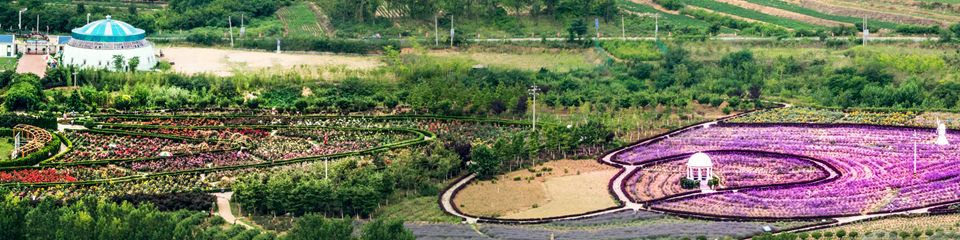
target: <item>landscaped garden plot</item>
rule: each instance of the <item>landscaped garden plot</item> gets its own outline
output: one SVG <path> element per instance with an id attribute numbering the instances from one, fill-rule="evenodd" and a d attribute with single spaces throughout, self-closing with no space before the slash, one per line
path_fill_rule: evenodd
<path id="1" fill-rule="evenodd" d="M 34 183 L 57 182 L 69 182 L 93 180 L 105 179 L 122 177 L 131 175 L 130 171 L 113 167 L 102 167 L 94 166 L 90 167 L 84 166 L 73 166 L 69 167 L 13 170 L 0 171 L 0 184 L 5 183 Z"/>
<path id="2" fill-rule="evenodd" d="M 460 240 L 487 240 L 492 238 L 484 236 L 471 226 L 462 224 L 441 224 L 419 223 L 408 223 L 403 225 L 404 227 L 411 230 L 417 239 L 426 240 L 445 240 L 449 239 L 451 240 L 455 239 Z"/>
<path id="3" fill-rule="evenodd" d="M 171 135 L 201 139 L 218 140 L 236 140 L 241 141 L 246 140 L 257 139 L 269 136 L 271 132 L 271 130 L 238 128 L 234 129 L 191 129 L 169 128 L 120 128 L 120 129 L 132 132 L 139 132 L 156 134 Z"/>
<path id="4" fill-rule="evenodd" d="M 672 14 L 660 11 L 654 8 L 627 0 L 622 0 L 618 1 L 618 4 L 622 9 L 637 13 L 652 13 L 661 15 L 659 19 L 661 26 L 674 25 L 679 28 L 684 27 L 697 27 L 704 29 L 710 27 L 710 24 L 690 17 L 685 15 Z M 720 31 L 722 33 L 735 33 L 733 29 L 722 27 Z M 661 33 L 668 30 L 666 29 L 660 29 Z"/>
<path id="5" fill-rule="evenodd" d="M 718 153 L 709 155 L 715 166 L 712 172 L 721 178 L 721 187 L 728 188 L 813 181 L 822 178 L 827 177 L 827 173 L 816 167 L 815 163 L 793 157 L 770 154 L 744 153 Z M 638 201 L 646 201 L 678 194 L 700 191 L 700 188 L 690 189 L 681 188 L 680 179 L 686 177 L 686 164 L 689 158 L 684 156 L 667 159 L 655 165 L 647 166 L 640 170 L 629 179 L 626 186 L 628 194 Z"/>
<path id="6" fill-rule="evenodd" d="M 125 135 L 69 131 L 66 135 L 74 144 L 73 150 L 57 160 L 57 162 L 76 162 L 121 159 L 131 159 L 153 157 L 158 157 L 160 153 L 166 152 L 172 154 L 179 154 L 228 149 L 226 145 L 199 143 L 189 143 L 185 141 L 160 138 Z"/>
<path id="7" fill-rule="evenodd" d="M 870 212 L 885 212 L 923 206 L 960 199 L 960 157 L 954 154 L 960 147 L 956 145 L 946 146 L 932 145 L 937 136 L 932 129 L 920 130 L 892 127 L 876 127 L 845 125 L 755 125 L 722 123 L 714 127 L 692 129 L 646 145 L 637 146 L 617 156 L 617 161 L 639 164 L 662 157 L 713 150 L 741 150 L 764 151 L 805 156 L 818 159 L 837 171 L 840 176 L 834 180 L 769 189 L 742 189 L 736 192 L 722 191 L 717 193 L 676 198 L 650 204 L 653 208 L 699 214 L 747 217 L 774 217 L 781 218 L 844 215 L 854 215 Z M 916 176 L 913 171 L 914 141 L 917 141 Z M 947 134 L 951 143 L 960 140 L 958 134 Z"/>
<path id="8" fill-rule="evenodd" d="M 66 199 L 87 196 L 110 197 L 136 193 L 153 194 L 180 192 L 187 192 L 195 190 L 203 190 L 207 191 L 215 189 L 203 181 L 202 182 L 200 174 L 185 174 L 181 175 L 172 175 L 133 181 L 117 182 L 104 180 L 100 183 L 87 185 L 75 184 L 66 184 L 40 187 L 34 187 L 30 185 L 12 186 L 8 188 L 15 195 L 28 198 L 36 197 L 38 199 L 50 196 L 60 199 Z"/>
<path id="9" fill-rule="evenodd" d="M 932 230 L 939 229 L 944 230 L 948 233 L 956 234 L 959 226 L 957 225 L 960 220 L 960 214 L 951 214 L 947 215 L 907 216 L 892 216 L 881 219 L 868 221 L 862 221 L 836 227 L 813 231 L 820 232 L 843 230 L 848 232 L 855 231 L 865 235 L 870 232 L 876 233 L 882 231 L 886 234 L 886 239 L 895 239 L 890 232 L 895 231 L 899 232 L 906 231 L 911 233 L 916 229 L 923 231 L 928 229 Z M 875 234 L 871 236 L 881 239 L 879 235 Z M 956 236 L 952 237 L 945 237 L 951 239 L 956 239 Z M 927 238 L 931 240 L 936 238 Z"/>
<path id="10" fill-rule="evenodd" d="M 453 200 L 462 212 L 477 216 L 499 216 L 505 218 L 533 218 L 550 217 L 575 214 L 612 207 L 617 205 L 612 199 L 608 189 L 608 181 L 617 173 L 618 169 L 589 160 L 561 160 L 545 162 L 542 166 L 531 169 L 523 169 L 494 177 L 498 180 L 495 184 L 491 181 L 479 181 L 466 187 L 457 194 Z"/>
<path id="11" fill-rule="evenodd" d="M 127 167 L 136 171 L 157 173 L 155 172 L 166 172 L 225 166 L 233 166 L 257 163 L 261 161 L 251 157 L 247 152 L 239 152 L 228 151 L 216 153 L 202 153 L 191 155 L 175 157 L 121 163 L 120 166 Z"/>
<path id="12" fill-rule="evenodd" d="M 282 160 L 303 157 L 317 156 L 356 151 L 380 146 L 387 144 L 415 138 L 412 134 L 372 131 L 347 131 L 320 129 L 281 129 L 276 132 L 275 136 L 263 138 L 253 142 L 254 147 L 253 153 L 266 160 Z"/>

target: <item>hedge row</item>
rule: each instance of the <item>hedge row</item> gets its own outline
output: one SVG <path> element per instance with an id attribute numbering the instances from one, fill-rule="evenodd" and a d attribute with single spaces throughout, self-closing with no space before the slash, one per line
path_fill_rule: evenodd
<path id="1" fill-rule="evenodd" d="M 12 128 L 19 124 L 25 124 L 30 125 L 49 130 L 57 130 L 57 123 L 56 118 L 52 117 L 40 117 L 29 115 L 24 115 L 13 113 L 5 113 L 0 115 L 0 128 Z"/>
<path id="2" fill-rule="evenodd" d="M 146 202 L 152 203 L 159 211 L 174 211 L 186 208 L 187 209 L 197 211 L 206 211 L 211 209 L 217 198 L 212 195 L 203 193 L 195 193 L 185 192 L 182 193 L 148 194 L 141 193 L 116 196 L 111 198 L 110 200 L 117 203 L 128 202 L 136 207 L 140 204 Z"/>

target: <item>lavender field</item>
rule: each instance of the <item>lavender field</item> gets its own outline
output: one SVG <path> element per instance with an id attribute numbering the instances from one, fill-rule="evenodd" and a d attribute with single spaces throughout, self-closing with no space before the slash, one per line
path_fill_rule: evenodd
<path id="1" fill-rule="evenodd" d="M 659 158 L 702 151 L 727 150 L 751 150 L 798 155 L 817 159 L 836 169 L 839 176 L 834 180 L 808 184 L 799 184 L 766 189 L 748 189 L 676 198 L 654 203 L 650 206 L 658 209 L 724 216 L 789 218 L 798 217 L 828 216 L 897 211 L 960 200 L 960 156 L 955 154 L 960 148 L 956 145 L 942 146 L 932 145 L 937 136 L 934 131 L 895 127 L 829 126 L 815 125 L 799 127 L 795 126 L 770 126 L 721 124 L 710 128 L 697 128 L 645 145 L 636 146 L 616 156 L 616 161 L 629 164 L 642 164 Z M 743 157 L 738 165 L 726 160 L 725 156 L 716 156 L 715 167 L 722 173 L 725 164 L 736 167 L 784 174 L 759 178 L 743 176 L 728 178 L 727 184 L 733 186 L 749 186 L 798 181 L 821 175 L 808 171 L 799 175 L 790 173 L 806 168 L 795 159 L 783 158 L 758 161 Z M 948 133 L 947 137 L 950 142 L 960 141 L 960 136 Z M 660 186 L 638 185 L 636 189 Z"/>

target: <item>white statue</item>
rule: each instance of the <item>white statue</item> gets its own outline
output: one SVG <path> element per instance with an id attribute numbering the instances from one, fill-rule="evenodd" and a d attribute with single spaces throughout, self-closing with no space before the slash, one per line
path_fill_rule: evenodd
<path id="1" fill-rule="evenodd" d="M 938 124 L 937 132 L 939 136 L 938 137 L 935 143 L 937 145 L 949 145 L 945 135 L 946 135 L 946 128 L 945 124 L 940 123 L 939 119 L 937 119 L 937 126 Z"/>

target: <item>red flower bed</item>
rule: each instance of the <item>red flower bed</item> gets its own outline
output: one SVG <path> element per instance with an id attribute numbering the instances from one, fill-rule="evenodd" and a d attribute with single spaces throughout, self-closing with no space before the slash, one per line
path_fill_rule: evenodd
<path id="1" fill-rule="evenodd" d="M 59 182 L 70 182 L 77 181 L 77 179 L 67 174 L 67 172 L 59 172 L 54 169 L 45 169 L 41 170 L 31 169 L 26 170 L 16 170 L 4 172 L 0 172 L 0 183 L 12 183 L 16 182 L 25 183 Z"/>

